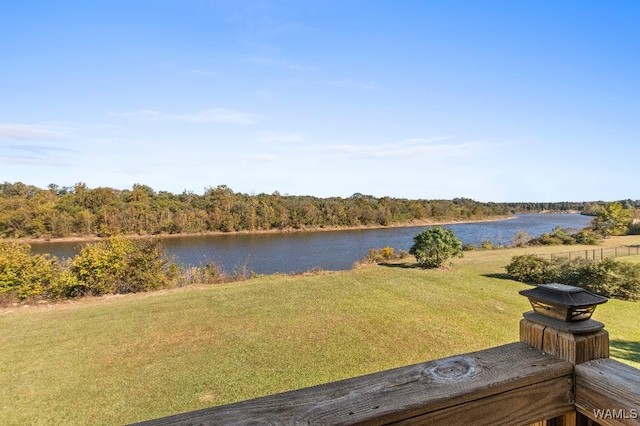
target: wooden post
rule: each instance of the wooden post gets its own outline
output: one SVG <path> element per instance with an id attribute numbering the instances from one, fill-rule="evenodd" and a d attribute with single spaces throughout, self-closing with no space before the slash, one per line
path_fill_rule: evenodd
<path id="1" fill-rule="evenodd" d="M 520 341 L 543 351 L 548 354 L 569 362 L 575 365 L 595 359 L 609 357 L 609 336 L 607 331 L 603 329 L 594 332 L 577 334 L 572 333 L 534 322 L 527 319 L 522 319 L 520 323 Z"/>
<path id="2" fill-rule="evenodd" d="M 596 359 L 609 357 L 609 336 L 607 331 L 603 329 L 593 332 L 577 334 L 561 330 L 526 319 L 522 319 L 520 323 L 520 341 L 551 355 L 575 365 Z M 546 426 L 578 426 L 588 424 L 589 419 L 574 411 L 546 421 Z"/>

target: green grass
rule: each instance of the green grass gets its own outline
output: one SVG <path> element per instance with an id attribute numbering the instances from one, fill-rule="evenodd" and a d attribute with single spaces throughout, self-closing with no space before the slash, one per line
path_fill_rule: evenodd
<path id="1" fill-rule="evenodd" d="M 123 424 L 213 406 L 499 345 L 518 340 L 518 323 L 524 311 L 530 310 L 527 300 L 517 293 L 528 286 L 504 278 L 504 267 L 513 255 L 529 252 L 558 252 L 562 247 L 534 248 L 468 252 L 463 259 L 455 259 L 453 269 L 425 271 L 408 264 L 363 267 L 352 271 L 303 276 L 267 276 L 241 283 L 87 300 L 71 303 L 0 309 L 0 424 Z M 595 318 L 604 322 L 611 336 L 611 355 L 640 369 L 640 304 L 613 300 L 597 308 Z M 636 244 L 640 237 L 608 240 L 607 245 Z"/>

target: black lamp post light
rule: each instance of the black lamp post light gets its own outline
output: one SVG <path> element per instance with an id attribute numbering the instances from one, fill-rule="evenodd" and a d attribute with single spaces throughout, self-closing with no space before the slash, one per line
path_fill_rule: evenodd
<path id="1" fill-rule="evenodd" d="M 526 319 L 562 330 L 574 333 L 584 333 L 596 331 L 602 329 L 605 325 L 590 318 L 598 304 L 605 303 L 608 299 L 585 290 L 581 288 L 558 283 L 540 284 L 534 288 L 518 292 L 527 297 L 534 310 L 522 314 Z"/>

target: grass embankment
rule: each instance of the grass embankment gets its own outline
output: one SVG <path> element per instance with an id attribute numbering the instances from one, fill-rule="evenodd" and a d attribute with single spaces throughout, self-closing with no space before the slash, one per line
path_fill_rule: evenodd
<path id="1" fill-rule="evenodd" d="M 246 399 L 507 343 L 518 340 L 518 321 L 530 305 L 518 292 L 528 286 L 504 278 L 504 267 L 513 255 L 529 252 L 558 252 L 560 247 L 548 247 L 467 252 L 463 259 L 456 259 L 454 269 L 425 271 L 405 265 L 366 267 L 350 271 L 304 276 L 268 276 L 241 283 L 87 300 L 66 304 L 0 309 L 0 424 L 123 424 Z M 612 341 L 611 355 L 640 368 L 640 303 L 611 301 L 596 310 L 595 318 L 605 323 Z M 640 244 L 640 236 L 606 241 L 609 245 Z"/>

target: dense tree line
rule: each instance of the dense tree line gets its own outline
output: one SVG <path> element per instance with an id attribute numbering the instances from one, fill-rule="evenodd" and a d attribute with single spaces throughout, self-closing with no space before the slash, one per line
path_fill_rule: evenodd
<path id="1" fill-rule="evenodd" d="M 589 203 L 484 203 L 465 198 L 456 198 L 452 200 L 414 200 L 386 197 L 378 198 L 357 193 L 347 198 L 336 197 L 328 198 L 282 195 L 278 193 L 250 195 L 235 192 L 225 185 L 207 188 L 202 195 L 186 191 L 180 194 L 154 190 L 148 186 L 137 184 L 131 189 L 121 190 L 106 187 L 88 188 L 83 182 L 71 187 L 60 187 L 54 184 L 44 189 L 18 182 L 12 183 L 0 184 L 0 237 L 55 237 L 132 234 L 149 235 L 210 232 L 215 231 L 229 232 L 238 231 L 308 229 L 331 227 L 382 226 L 413 221 L 478 220 L 514 213 L 583 210 Z"/>

